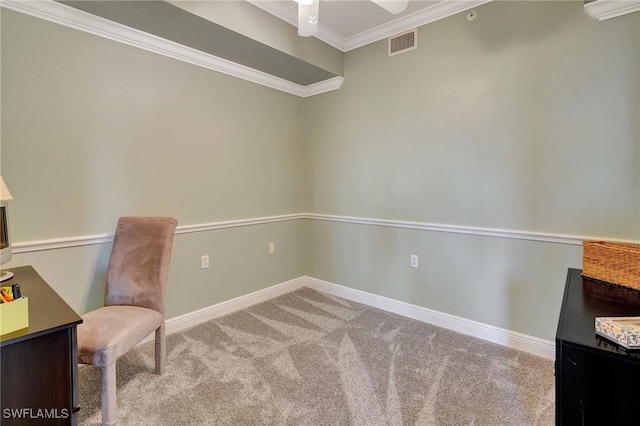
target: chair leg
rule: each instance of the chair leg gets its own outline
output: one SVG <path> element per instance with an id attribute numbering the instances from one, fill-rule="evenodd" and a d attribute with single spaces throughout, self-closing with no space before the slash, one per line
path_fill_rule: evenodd
<path id="1" fill-rule="evenodd" d="M 165 369 L 166 348 L 165 329 L 165 323 L 155 331 L 155 374 L 160 375 L 164 373 Z"/>
<path id="2" fill-rule="evenodd" d="M 111 426 L 116 425 L 117 419 L 116 396 L 116 366 L 115 363 L 101 369 L 102 377 L 102 391 L 101 395 L 102 409 L 102 424 L 105 426 Z"/>

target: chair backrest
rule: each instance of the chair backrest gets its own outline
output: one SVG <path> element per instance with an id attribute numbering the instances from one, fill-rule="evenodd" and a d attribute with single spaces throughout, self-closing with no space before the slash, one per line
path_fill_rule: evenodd
<path id="1" fill-rule="evenodd" d="M 177 224 L 176 219 L 165 217 L 121 217 L 118 222 L 108 268 L 105 295 L 105 306 L 114 305 L 133 305 L 153 309 L 164 315 L 167 282 L 173 241 Z"/>

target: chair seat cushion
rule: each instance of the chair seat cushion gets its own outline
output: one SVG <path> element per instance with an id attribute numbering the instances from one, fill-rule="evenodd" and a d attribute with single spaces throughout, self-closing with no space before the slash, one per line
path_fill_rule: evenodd
<path id="1" fill-rule="evenodd" d="M 106 306 L 90 312 L 82 316 L 83 323 L 77 326 L 78 362 L 84 364 L 92 364 L 99 367 L 106 367 L 114 363 L 121 356 L 164 323 L 163 315 L 152 309 L 135 306 L 122 305 Z"/>

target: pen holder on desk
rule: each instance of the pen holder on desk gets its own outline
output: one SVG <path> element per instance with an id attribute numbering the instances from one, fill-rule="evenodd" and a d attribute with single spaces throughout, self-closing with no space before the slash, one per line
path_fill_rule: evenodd
<path id="1" fill-rule="evenodd" d="M 28 303 L 28 297 L 22 297 L 12 301 L 9 303 L 4 303 L 0 304 L 0 335 L 2 335 L 16 331 L 25 328 L 29 326 Z"/>

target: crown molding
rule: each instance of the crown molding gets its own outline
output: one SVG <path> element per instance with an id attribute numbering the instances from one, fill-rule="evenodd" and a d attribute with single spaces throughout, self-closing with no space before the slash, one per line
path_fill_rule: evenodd
<path id="1" fill-rule="evenodd" d="M 319 26 L 318 33 L 314 36 L 321 41 L 343 52 L 347 52 L 344 38 L 336 32 L 325 26 L 324 27 L 320 22 Z"/>
<path id="2" fill-rule="evenodd" d="M 306 86 L 300 85 L 255 69 L 226 60 L 171 41 L 106 19 L 51 0 L 30 1 L 10 0 L 0 0 L 0 6 L 12 10 L 115 41 L 218 72 L 301 97 L 305 97 L 338 89 L 344 80 L 340 77 Z"/>
<path id="3" fill-rule="evenodd" d="M 309 97 L 339 89 L 342 85 L 345 78 L 338 76 L 333 78 L 309 85 L 308 86 L 304 86 L 302 92 L 297 96 L 305 97 Z"/>
<path id="4" fill-rule="evenodd" d="M 399 18 L 387 23 L 347 38 L 341 36 L 320 23 L 318 32 L 314 37 L 342 51 L 346 52 L 417 27 L 433 22 L 492 1 L 493 0 L 443 0 L 433 5 L 416 12 Z M 295 8 L 281 0 L 246 0 L 251 4 L 294 26 L 297 26 L 297 13 Z"/>
<path id="5" fill-rule="evenodd" d="M 249 3 L 257 7 L 279 19 L 297 28 L 297 10 L 294 2 L 291 3 L 280 0 L 245 0 Z M 314 37 L 345 53 L 345 39 L 337 33 L 326 27 L 320 22 L 317 34 L 314 35 Z"/>
<path id="6" fill-rule="evenodd" d="M 408 15 L 401 17 L 390 22 L 350 37 L 345 40 L 345 52 L 386 38 L 418 27 L 426 24 L 434 22 L 492 1 L 493 0 L 444 0 L 429 7 Z"/>
<path id="7" fill-rule="evenodd" d="M 249 3 L 282 20 L 296 27 L 297 27 L 297 10 L 294 2 L 290 4 L 283 1 L 261 0 L 245 0 Z"/>
<path id="8" fill-rule="evenodd" d="M 613 18 L 635 12 L 640 11 L 640 0 L 597 0 L 585 4 L 584 7 L 585 12 L 594 18 L 601 21 Z"/>

